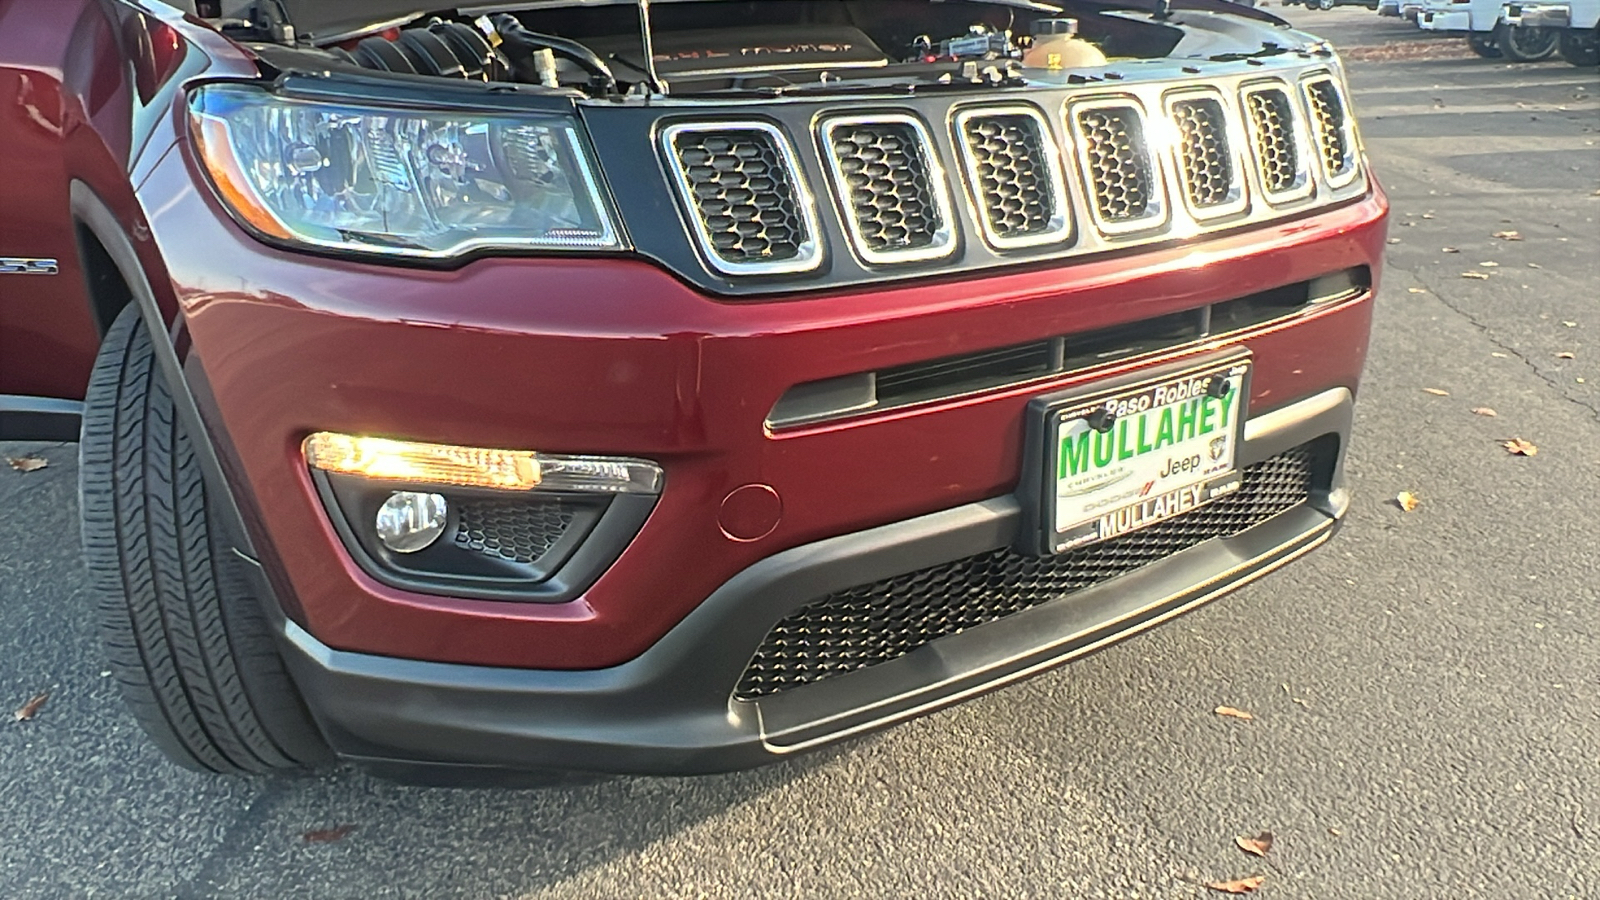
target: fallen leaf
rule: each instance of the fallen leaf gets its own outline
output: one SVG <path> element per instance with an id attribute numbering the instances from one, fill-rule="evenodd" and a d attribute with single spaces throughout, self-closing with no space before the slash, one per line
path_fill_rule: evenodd
<path id="1" fill-rule="evenodd" d="M 22 457 L 16 458 L 6 457 L 6 462 L 15 470 L 26 473 L 36 471 L 48 466 L 48 460 L 37 457 Z"/>
<path id="2" fill-rule="evenodd" d="M 1418 508 L 1420 504 L 1420 499 L 1414 494 L 1408 491 L 1402 491 L 1396 496 L 1395 501 L 1398 506 L 1405 512 L 1411 512 Z"/>
<path id="3" fill-rule="evenodd" d="M 1502 446 L 1513 455 L 1531 457 L 1537 455 L 1538 451 L 1537 446 L 1526 440 L 1519 438 L 1513 438 L 1513 439 L 1503 442 Z"/>
<path id="4" fill-rule="evenodd" d="M 1455 254 L 1460 252 L 1459 248 L 1451 247 L 1441 247 L 1441 252 L 1448 254 Z"/>
<path id="5" fill-rule="evenodd" d="M 44 692 L 36 695 L 14 712 L 14 720 L 19 722 L 33 719 L 48 699 L 50 693 Z"/>
<path id="6" fill-rule="evenodd" d="M 1490 356 L 1497 358 L 1509 358 L 1508 354 L 1500 352 L 1492 352 Z"/>
<path id="7" fill-rule="evenodd" d="M 1225 706 L 1219 706 L 1213 711 L 1216 715 L 1250 721 L 1255 718 L 1252 714 L 1243 710 Z"/>
<path id="8" fill-rule="evenodd" d="M 1555 357 L 1559 359 L 1575 359 L 1575 353 L 1568 351 L 1555 353 Z"/>
<path id="9" fill-rule="evenodd" d="M 1445 390 L 1436 388 L 1424 388 L 1423 392 L 1433 395 L 1443 397 L 1450 396 L 1449 392 Z"/>
<path id="10" fill-rule="evenodd" d="M 1490 417 L 1497 417 L 1497 412 L 1493 408 L 1485 407 L 1476 407 L 1471 410 L 1472 413 L 1479 416 Z"/>
<path id="11" fill-rule="evenodd" d="M 1528 268 L 1538 269 L 1542 269 L 1542 265 L 1532 262 L 1527 263 Z"/>
<path id="12" fill-rule="evenodd" d="M 1499 267 L 1500 264 L 1498 262 L 1490 261 L 1484 261 L 1479 263 L 1480 267 L 1490 268 L 1494 268 Z"/>
<path id="13" fill-rule="evenodd" d="M 1330 827 L 1328 830 L 1329 834 L 1336 837 L 1341 836 L 1343 834 L 1342 830 L 1336 827 Z"/>
<path id="14" fill-rule="evenodd" d="M 1264 831 L 1254 837 L 1236 836 L 1235 843 L 1242 851 L 1255 856 L 1264 858 L 1273 846 L 1274 838 L 1273 833 Z"/>
<path id="15" fill-rule="evenodd" d="M 1205 885 L 1208 889 L 1218 892 L 1236 895 L 1240 895 L 1252 893 L 1261 887 L 1265 880 L 1265 876 L 1253 876 L 1249 877 L 1223 882 L 1210 882 Z"/>
<path id="16" fill-rule="evenodd" d="M 1577 327 L 1578 323 L 1574 321 L 1563 321 L 1561 324 L 1565 327 L 1574 328 L 1572 327 Z"/>
<path id="17" fill-rule="evenodd" d="M 354 825 L 340 825 L 330 829 L 306 831 L 303 836 L 303 840 L 308 843 L 329 843 L 341 840 L 353 831 L 357 827 Z"/>
<path id="18" fill-rule="evenodd" d="M 1412 287 L 1408 288 L 1408 292 L 1414 294 L 1424 294 L 1428 293 L 1426 289 L 1422 288 Z"/>
<path id="19" fill-rule="evenodd" d="M 1429 213 L 1425 213 L 1420 217 L 1423 219 L 1434 219 L 1434 214 L 1430 212 Z"/>
<path id="20" fill-rule="evenodd" d="M 1388 238 L 1387 241 L 1388 244 L 1393 245 L 1401 243 L 1401 240 L 1398 238 Z"/>
<path id="21" fill-rule="evenodd" d="M 1471 279 L 1482 280 L 1486 280 L 1490 277 L 1488 273 L 1470 271 L 1461 273 L 1461 277 Z"/>
<path id="22" fill-rule="evenodd" d="M 1522 241 L 1523 239 L 1519 232 L 1514 230 L 1494 232 L 1491 236 L 1494 238 L 1506 241 Z"/>

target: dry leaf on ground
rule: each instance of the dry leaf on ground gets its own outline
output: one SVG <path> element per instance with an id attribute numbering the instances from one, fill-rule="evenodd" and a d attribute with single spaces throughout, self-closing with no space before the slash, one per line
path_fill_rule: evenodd
<path id="1" fill-rule="evenodd" d="M 1543 267 L 1536 263 L 1530 262 L 1526 264 L 1530 268 L 1536 269 L 1540 269 Z"/>
<path id="2" fill-rule="evenodd" d="M 1510 440 L 1503 442 L 1502 446 L 1513 455 L 1532 457 L 1538 453 L 1538 447 L 1529 441 L 1519 438 L 1515 438 Z"/>
<path id="3" fill-rule="evenodd" d="M 1521 241 L 1523 239 L 1519 232 L 1514 230 L 1501 231 L 1494 232 L 1491 237 L 1507 241 Z"/>
<path id="4" fill-rule="evenodd" d="M 1562 321 L 1562 326 L 1572 328 L 1577 327 L 1578 323 L 1574 321 Z"/>
<path id="5" fill-rule="evenodd" d="M 1450 396 L 1449 392 L 1445 390 L 1437 388 L 1425 388 L 1421 389 L 1426 393 L 1437 396 Z"/>
<path id="6" fill-rule="evenodd" d="M 352 825 L 340 825 L 330 829 L 306 831 L 303 836 L 303 840 L 308 843 L 329 843 L 341 840 L 353 831 L 356 826 Z"/>
<path id="7" fill-rule="evenodd" d="M 1431 219 L 1435 218 L 1434 213 L 1429 212 L 1422 214 L 1421 219 Z"/>
<path id="8" fill-rule="evenodd" d="M 6 462 L 15 470 L 26 473 L 36 471 L 48 466 L 48 460 L 37 457 L 22 457 L 16 458 L 6 457 Z"/>
<path id="9" fill-rule="evenodd" d="M 1490 277 L 1488 273 L 1470 271 L 1461 273 L 1461 277 L 1464 278 L 1480 280 L 1486 280 Z"/>
<path id="10" fill-rule="evenodd" d="M 1470 411 L 1475 415 L 1487 417 L 1497 417 L 1498 414 L 1496 410 L 1488 407 L 1475 407 Z"/>
<path id="11" fill-rule="evenodd" d="M 1494 268 L 1499 267 L 1500 263 L 1493 261 L 1483 261 L 1479 263 L 1480 267 L 1490 268 Z"/>
<path id="12" fill-rule="evenodd" d="M 1205 885 L 1210 890 L 1229 894 L 1240 895 L 1252 893 L 1261 887 L 1265 880 L 1265 876 L 1252 876 L 1250 877 L 1220 882 L 1210 882 Z"/>
<path id="13" fill-rule="evenodd" d="M 1254 719 L 1253 715 L 1246 711 L 1226 706 L 1220 706 L 1214 709 L 1214 713 L 1219 716 L 1234 718 L 1246 721 L 1250 721 Z"/>
<path id="14" fill-rule="evenodd" d="M 1441 247 L 1441 252 L 1448 254 L 1455 254 L 1460 252 L 1459 248 L 1451 247 Z"/>
<path id="15" fill-rule="evenodd" d="M 1425 288 L 1412 287 L 1408 288 L 1408 292 L 1414 294 L 1424 294 L 1428 292 Z"/>
<path id="16" fill-rule="evenodd" d="M 1235 841 L 1236 845 L 1244 852 L 1259 857 L 1265 857 L 1273 845 L 1274 837 L 1272 833 L 1264 831 L 1254 837 L 1236 836 Z"/>
<path id="17" fill-rule="evenodd" d="M 33 719 L 46 702 L 49 696 L 48 691 L 36 695 L 14 712 L 14 720 L 19 722 Z"/>
<path id="18" fill-rule="evenodd" d="M 1575 353 L 1568 351 L 1563 351 L 1555 354 L 1556 358 L 1566 360 L 1575 359 Z"/>
<path id="19" fill-rule="evenodd" d="M 1400 239 L 1391 237 L 1387 239 L 1387 244 L 1393 245 L 1401 243 Z"/>
<path id="20" fill-rule="evenodd" d="M 1414 494 L 1408 491 L 1402 491 L 1396 496 L 1395 501 L 1398 506 L 1405 512 L 1411 512 L 1418 508 L 1420 504 L 1420 499 Z"/>

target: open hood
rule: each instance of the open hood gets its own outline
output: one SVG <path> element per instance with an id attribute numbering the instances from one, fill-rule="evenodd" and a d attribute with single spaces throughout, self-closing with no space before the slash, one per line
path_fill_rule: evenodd
<path id="1" fill-rule="evenodd" d="M 637 0 L 525 0 L 521 2 L 471 3 L 428 2 L 423 0 L 282 0 L 255 0 L 256 3 L 272 3 L 281 8 L 298 33 L 314 40 L 324 41 L 372 29 L 376 26 L 400 24 L 433 12 L 455 12 L 471 16 L 496 12 L 546 8 L 636 5 Z M 1123 9 L 1153 11 L 1164 5 L 1172 9 L 1193 9 L 1232 13 L 1276 22 L 1272 15 L 1226 0 L 1122 0 L 1041 2 L 1037 0 L 970 0 L 976 2 L 1046 13 L 1064 11 L 1071 13 L 1075 7 Z M 705 0 L 652 0 L 652 4 L 709 2 Z M 783 3 L 791 0 L 747 0 L 753 3 Z M 928 0 L 933 4 L 946 0 Z"/>

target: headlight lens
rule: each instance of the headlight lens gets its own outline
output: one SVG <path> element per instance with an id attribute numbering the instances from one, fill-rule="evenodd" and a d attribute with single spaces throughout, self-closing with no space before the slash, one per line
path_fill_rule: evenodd
<path id="1" fill-rule="evenodd" d="M 252 87 L 211 85 L 192 94 L 189 114 L 198 152 L 223 202 L 239 219 L 266 237 L 310 246 L 429 258 L 450 257 L 485 248 L 617 250 L 621 245 L 575 123 L 570 116 L 529 112 L 482 114 L 289 99 Z"/>

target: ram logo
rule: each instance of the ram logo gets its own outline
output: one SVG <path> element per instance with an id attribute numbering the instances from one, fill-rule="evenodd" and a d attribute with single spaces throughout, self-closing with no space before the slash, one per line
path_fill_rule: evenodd
<path id="1" fill-rule="evenodd" d="M 41 258 L 16 258 L 0 257 L 0 274 L 51 275 L 58 275 L 59 268 L 57 259 Z"/>

